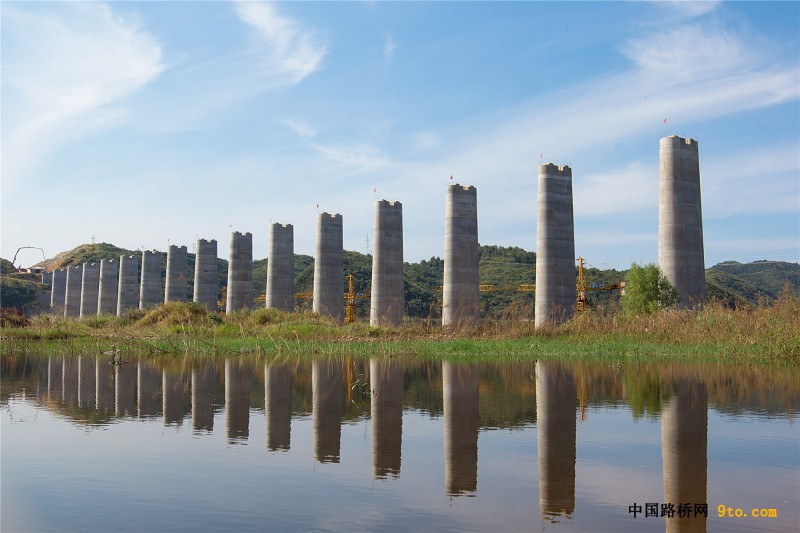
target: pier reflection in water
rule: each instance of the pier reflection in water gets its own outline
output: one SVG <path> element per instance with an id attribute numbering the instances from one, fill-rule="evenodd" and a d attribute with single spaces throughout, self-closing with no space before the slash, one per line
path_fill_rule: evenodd
<path id="1" fill-rule="evenodd" d="M 230 443 L 243 443 L 249 438 L 250 401 L 253 371 L 253 365 L 247 360 L 238 357 L 237 359 L 225 359 L 225 405 L 227 438 Z"/>
<path id="2" fill-rule="evenodd" d="M 370 411 L 372 423 L 372 454 L 373 476 L 378 479 L 390 477 L 399 477 L 401 464 L 402 432 L 403 402 L 403 365 L 396 359 L 371 359 L 370 365 L 371 407 Z"/>
<path id="3" fill-rule="evenodd" d="M 675 393 L 662 408 L 661 420 L 664 502 L 692 504 L 692 511 L 681 517 L 676 507 L 674 516 L 666 518 L 666 530 L 670 532 L 691 531 L 706 531 L 706 516 L 696 516 L 694 512 L 694 504 L 707 502 L 707 425 L 708 398 L 705 384 L 693 378 L 678 379 L 675 385 Z M 708 511 L 714 512 L 713 508 Z"/>
<path id="4" fill-rule="evenodd" d="M 217 529 L 258 529 L 267 516 L 283 529 L 382 529 L 390 523 L 401 529 L 522 530 L 534 523 L 553 530 L 699 531 L 753 527 L 755 523 L 716 516 L 716 505 L 778 507 L 779 518 L 757 522 L 758 530 L 788 530 L 800 520 L 797 477 L 800 435 L 797 422 L 800 388 L 797 371 L 663 363 L 625 367 L 602 363 L 556 361 L 504 364 L 439 362 L 391 358 L 277 361 L 246 357 L 153 358 L 130 355 L 121 364 L 110 364 L 109 357 L 8 355 L 2 359 L 3 471 L 2 529 L 154 530 L 164 524 L 148 516 L 176 516 L 186 528 Z M 632 517 L 629 505 L 674 504 L 676 517 Z M 126 508 L 130 498 L 145 503 L 150 512 L 126 520 L 103 508 Z M 210 474 L 225 490 L 226 503 L 211 501 L 199 487 L 206 486 Z M 707 504 L 709 516 L 676 516 L 680 503 Z M 15 527 L 21 509 L 34 513 L 41 527 Z M 335 525 L 321 519 L 358 505 L 358 519 L 338 517 Z M 86 430 L 77 441 L 68 426 L 105 427 L 104 437 Z M 322 506 L 309 509 L 305 502 L 311 493 Z M 135 482 L 144 476 L 154 479 L 139 490 Z M 623 443 L 644 443 L 641 453 Z M 529 503 L 538 490 L 538 509 Z M 189 420 L 192 432 L 178 431 Z M 620 462 L 619 449 L 632 456 Z"/>
<path id="5" fill-rule="evenodd" d="M 319 463 L 338 463 L 340 459 L 340 450 L 342 411 L 343 370 L 341 361 L 335 360 L 315 360 L 312 364 L 314 457 Z"/>
<path id="6" fill-rule="evenodd" d="M 455 364 L 443 361 L 442 368 L 444 407 L 445 488 L 448 495 L 457 495 L 474 493 L 477 489 L 478 467 L 479 398 L 479 375 L 478 366 L 474 364 Z"/>
<path id="7" fill-rule="evenodd" d="M 264 367 L 266 430 L 266 447 L 270 450 L 289 450 L 291 442 L 292 394 L 294 378 L 291 368 L 286 364 L 277 364 L 267 362 Z"/>
<path id="8" fill-rule="evenodd" d="M 575 507 L 575 485 L 577 410 L 578 406 L 575 374 L 564 363 L 553 361 L 538 361 L 536 365 L 536 392 L 539 481 L 539 505 L 542 516 L 549 519 L 562 515 L 571 515 Z"/>
<path id="9" fill-rule="evenodd" d="M 217 382 L 217 375 L 216 368 L 212 363 L 192 368 L 191 381 L 191 413 L 192 429 L 195 433 L 212 432 L 214 427 L 214 404 Z"/>

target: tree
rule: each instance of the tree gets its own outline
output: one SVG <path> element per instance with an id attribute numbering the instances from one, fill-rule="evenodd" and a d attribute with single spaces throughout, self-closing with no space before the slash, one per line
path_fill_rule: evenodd
<path id="1" fill-rule="evenodd" d="M 4 275 L 0 281 L 0 305 L 4 308 L 16 308 L 21 310 L 26 306 L 37 300 L 37 284 L 28 281 L 15 279 L 5 276 Z"/>
<path id="2" fill-rule="evenodd" d="M 653 313 L 661 309 L 666 309 L 674 306 L 677 301 L 677 292 L 655 263 L 642 266 L 633 263 L 626 277 L 625 294 L 622 299 L 623 310 L 627 313 L 633 314 L 646 313 Z"/>

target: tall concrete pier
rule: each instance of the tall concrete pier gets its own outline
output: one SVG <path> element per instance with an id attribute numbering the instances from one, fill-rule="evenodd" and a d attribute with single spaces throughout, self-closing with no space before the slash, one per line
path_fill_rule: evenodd
<path id="1" fill-rule="evenodd" d="M 138 308 L 139 296 L 139 287 L 138 262 L 135 256 L 123 256 L 120 257 L 119 268 L 119 280 L 117 306 L 117 316 L 123 316 L 128 310 Z"/>
<path id="2" fill-rule="evenodd" d="M 161 290 L 161 263 L 162 253 L 154 250 L 152 251 L 144 251 L 142 255 L 141 281 L 140 286 L 139 309 L 145 309 L 155 307 L 163 302 Z"/>
<path id="3" fill-rule="evenodd" d="M 324 212 L 319 214 L 318 220 L 315 265 L 314 270 L 313 303 L 313 311 L 321 315 L 330 316 L 341 322 L 344 315 L 344 300 L 343 233 L 342 215 L 338 214 L 333 215 Z"/>
<path id="4" fill-rule="evenodd" d="M 270 227 L 268 254 L 266 292 L 266 307 L 287 311 L 293 311 L 295 306 L 294 295 L 294 264 L 293 225 L 274 223 Z"/>
<path id="5" fill-rule="evenodd" d="M 370 325 L 375 326 L 384 325 L 401 326 L 404 313 L 403 231 L 402 206 L 401 202 L 392 202 L 381 200 L 376 203 L 374 223 L 374 250 L 372 270 Z"/>
<path id="6" fill-rule="evenodd" d="M 100 263 L 84 263 L 83 266 L 81 292 L 80 317 L 97 315 L 98 305 L 99 289 Z"/>
<path id="7" fill-rule="evenodd" d="M 67 268 L 64 310 L 64 316 L 80 317 L 82 280 L 83 265 L 74 265 Z"/>
<path id="8" fill-rule="evenodd" d="M 253 266 L 252 233 L 243 234 L 239 232 L 234 232 L 231 237 L 229 259 L 227 283 L 226 314 L 247 308 L 251 308 L 253 299 Z"/>
<path id="9" fill-rule="evenodd" d="M 536 404 L 539 476 L 539 499 L 541 516 L 546 520 L 558 521 L 560 516 L 573 514 L 575 506 L 575 476 L 576 468 L 577 392 L 574 373 L 559 361 L 538 361 L 536 365 Z"/>
<path id="10" fill-rule="evenodd" d="M 445 484 L 447 495 L 456 496 L 474 493 L 477 489 L 479 414 L 479 367 L 475 364 L 456 364 L 444 361 L 442 365 L 445 471 Z"/>
<path id="11" fill-rule="evenodd" d="M 700 306 L 705 298 L 705 275 L 698 142 L 693 139 L 685 139 L 674 135 L 660 139 L 659 176 L 659 267 L 678 292 L 678 306 L 682 308 Z"/>
<path id="12" fill-rule="evenodd" d="M 217 311 L 218 307 L 217 299 L 218 295 L 217 262 L 217 240 L 212 240 L 198 239 L 196 247 L 193 301 L 204 306 L 210 311 Z"/>
<path id="13" fill-rule="evenodd" d="M 558 166 L 548 163 L 539 166 L 538 185 L 538 212 L 536 262 L 535 327 L 538 328 L 547 324 L 557 324 L 566 320 L 572 315 L 576 301 L 576 278 L 572 180 L 572 169 L 568 166 Z"/>
<path id="14" fill-rule="evenodd" d="M 166 275 L 165 296 L 164 302 L 183 302 L 187 301 L 188 290 L 187 275 L 187 247 L 183 246 L 169 245 L 167 253 Z"/>
<path id="15" fill-rule="evenodd" d="M 677 382 L 677 394 L 662 407 L 661 422 L 663 482 L 664 488 L 664 502 L 707 502 L 707 487 L 708 395 L 705 383 L 694 379 L 684 379 Z M 706 518 L 701 515 L 696 517 L 693 512 L 688 516 L 680 518 L 677 512 L 673 518 L 666 518 L 666 532 L 691 531 L 706 531 Z"/>
<path id="16" fill-rule="evenodd" d="M 448 187 L 446 201 L 445 242 L 442 323 L 444 327 L 462 325 L 476 325 L 479 321 L 479 284 L 478 255 L 479 251 L 477 209 L 477 192 L 475 187 L 453 184 Z"/>
<path id="17" fill-rule="evenodd" d="M 116 314 L 119 285 L 119 261 L 111 259 L 102 259 L 100 262 L 99 287 L 98 296 L 98 314 Z"/>
<path id="18" fill-rule="evenodd" d="M 66 287 L 67 271 L 64 269 L 60 269 L 52 271 L 51 301 L 51 310 L 55 313 L 64 313 L 66 295 Z"/>

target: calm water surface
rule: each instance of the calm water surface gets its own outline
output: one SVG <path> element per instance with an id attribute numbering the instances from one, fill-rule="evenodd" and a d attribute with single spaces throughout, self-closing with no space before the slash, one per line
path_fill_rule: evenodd
<path id="1" fill-rule="evenodd" d="M 294 360 L 195 357 L 163 358 L 127 356 L 127 363 L 111 365 L 107 356 L 4 356 L 2 360 L 2 531 L 381 531 L 793 531 L 800 523 L 800 379 L 797 369 L 666 363 L 644 365 L 585 362 L 546 362 L 462 364 L 390 359 Z M 753 518 L 752 509 L 774 509 L 775 518 Z M 647 503 L 656 504 L 656 516 L 647 516 Z M 682 503 L 690 516 L 678 518 Z"/>

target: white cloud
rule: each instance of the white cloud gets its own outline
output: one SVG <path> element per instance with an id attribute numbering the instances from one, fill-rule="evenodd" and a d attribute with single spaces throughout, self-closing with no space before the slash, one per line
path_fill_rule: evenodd
<path id="1" fill-rule="evenodd" d="M 704 158 L 700 144 L 701 178 L 704 218 L 722 218 L 745 213 L 756 214 L 800 213 L 800 157 L 796 144 L 789 143 L 759 147 L 754 147 L 711 158 Z"/>
<path id="2" fill-rule="evenodd" d="M 575 213 L 581 216 L 603 215 L 607 214 L 650 209 L 657 209 L 658 187 L 658 169 L 637 161 L 618 169 L 576 177 L 573 188 L 574 192 L 574 205 Z"/>
<path id="3" fill-rule="evenodd" d="M 679 27 L 672 30 L 630 41 L 623 49 L 623 53 L 639 67 L 652 76 L 687 79 L 712 76 L 722 71 L 745 70 L 753 63 L 754 57 L 741 37 L 731 32 L 723 30 L 713 30 L 705 26 L 694 25 Z"/>
<path id="4" fill-rule="evenodd" d="M 359 170 L 374 170 L 385 166 L 389 164 L 389 159 L 385 153 L 372 145 L 364 143 L 350 145 L 344 144 L 325 145 L 321 144 L 315 144 L 311 146 L 325 157 L 340 164 Z"/>
<path id="5" fill-rule="evenodd" d="M 387 62 L 391 62 L 394 56 L 394 53 L 396 49 L 396 45 L 391 35 L 386 35 L 384 42 L 383 50 L 385 59 Z"/>
<path id="6" fill-rule="evenodd" d="M 267 76 L 273 86 L 289 86 L 296 85 L 319 68 L 327 51 L 326 46 L 318 41 L 312 32 L 301 28 L 297 21 L 280 15 L 272 4 L 268 3 L 240 1 L 236 3 L 236 11 L 241 20 L 257 30 L 259 45 L 255 51 L 259 59 L 258 65 L 262 73 Z"/>
<path id="7" fill-rule="evenodd" d="M 286 126 L 300 136 L 306 138 L 312 138 L 316 136 L 317 132 L 315 128 L 305 121 L 288 119 L 279 119 L 276 121 Z"/>
<path id="8" fill-rule="evenodd" d="M 411 144 L 414 149 L 421 150 L 428 150 L 439 146 L 441 142 L 440 138 L 432 132 L 428 131 L 418 131 L 411 134 L 410 137 Z"/>
<path id="9" fill-rule="evenodd" d="M 118 15 L 108 5 L 101 3 L 74 3 L 32 7 L 9 4 L 3 6 L 2 25 L 4 34 L 3 68 L 3 176 L 5 184 L 24 178 L 39 159 L 55 148 L 75 138 L 119 123 L 127 117 L 129 111 L 119 105 L 123 100 L 157 78 L 165 68 L 159 43 L 135 21 Z"/>
<path id="10" fill-rule="evenodd" d="M 658 0 L 653 3 L 684 16 L 693 18 L 702 16 L 714 10 L 719 6 L 720 2 L 716 0 L 689 1 L 685 0 L 676 0 L 668 1 Z"/>

